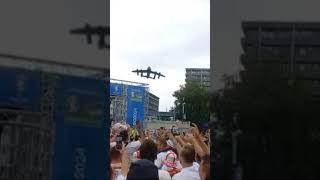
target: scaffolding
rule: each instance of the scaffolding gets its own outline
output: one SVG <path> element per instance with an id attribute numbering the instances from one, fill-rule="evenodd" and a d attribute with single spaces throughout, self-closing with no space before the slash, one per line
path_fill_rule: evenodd
<path id="1" fill-rule="evenodd" d="M 126 96 L 115 96 L 111 97 L 110 114 L 110 119 L 115 122 L 121 122 L 126 120 L 127 116 L 126 111 L 127 107 L 127 103 Z"/>
<path id="2" fill-rule="evenodd" d="M 146 91 L 149 91 L 149 84 L 136 82 L 123 80 L 115 79 L 110 79 L 110 83 L 116 83 L 122 85 L 123 92 L 121 96 L 110 96 L 110 119 L 116 123 L 117 122 L 125 122 L 127 118 L 127 98 L 128 94 L 127 93 L 128 85 L 139 86 L 144 87 Z M 147 99 L 146 97 L 147 93 L 145 93 L 145 100 Z"/>
<path id="3" fill-rule="evenodd" d="M 55 101 L 54 93 L 55 94 L 56 79 L 57 75 L 68 75 L 80 77 L 87 77 L 107 80 L 109 71 L 106 69 L 89 67 L 62 63 L 57 63 L 56 61 L 25 57 L 6 54 L 0 54 L 0 62 L 2 67 L 17 69 L 21 69 L 33 71 L 39 71 L 41 74 L 40 86 L 41 84 L 41 100 L 39 110 L 14 109 L 6 107 L 0 107 L 0 180 L 51 180 L 52 176 L 55 135 L 54 113 Z"/>

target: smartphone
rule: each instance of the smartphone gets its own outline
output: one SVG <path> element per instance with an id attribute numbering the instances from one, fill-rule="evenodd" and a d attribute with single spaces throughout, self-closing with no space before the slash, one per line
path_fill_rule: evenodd
<path id="1" fill-rule="evenodd" d="M 116 137 L 116 149 L 121 150 L 122 148 L 122 137 L 118 137 L 120 136 Z"/>

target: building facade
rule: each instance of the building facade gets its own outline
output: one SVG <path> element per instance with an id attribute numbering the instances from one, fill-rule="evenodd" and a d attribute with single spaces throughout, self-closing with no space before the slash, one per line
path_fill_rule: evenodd
<path id="1" fill-rule="evenodd" d="M 185 81 L 187 82 L 194 81 L 199 82 L 201 85 L 209 90 L 210 86 L 210 69 L 208 68 L 186 68 L 186 77 Z"/>
<path id="2" fill-rule="evenodd" d="M 307 22 L 309 23 L 289 22 L 261 22 L 251 21 L 242 23 L 242 28 L 244 36 L 241 40 L 242 47 L 244 52 L 241 56 L 241 61 L 244 66 L 254 63 L 258 61 L 267 63 L 276 61 L 281 63 L 284 71 L 288 73 L 288 77 L 299 75 L 300 80 L 301 79 L 312 88 L 313 97 L 320 97 L 320 23 L 315 23 Z"/>
<path id="3" fill-rule="evenodd" d="M 159 112 L 159 120 L 164 121 L 171 121 L 175 120 L 175 116 L 174 112 Z"/>
<path id="4" fill-rule="evenodd" d="M 145 108 L 145 118 L 148 119 L 152 119 L 157 118 L 159 109 L 159 97 L 158 97 L 150 92 L 147 91 L 146 93 Z"/>

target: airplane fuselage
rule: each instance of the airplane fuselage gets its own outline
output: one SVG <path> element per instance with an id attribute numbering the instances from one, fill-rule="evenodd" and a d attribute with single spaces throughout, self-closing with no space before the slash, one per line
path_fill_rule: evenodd
<path id="1" fill-rule="evenodd" d="M 138 76 L 140 72 L 141 74 L 140 73 L 141 77 L 146 77 L 147 79 L 151 78 L 150 79 L 155 79 L 157 75 L 159 80 L 160 78 L 160 76 L 166 77 L 159 72 L 156 72 L 151 70 L 151 67 L 149 67 L 145 70 L 138 70 L 138 69 L 134 71 L 131 71 L 137 73 Z M 155 74 L 154 75 L 152 78 L 151 75 L 151 74 Z M 146 75 L 142 75 L 145 73 L 146 73 Z"/>

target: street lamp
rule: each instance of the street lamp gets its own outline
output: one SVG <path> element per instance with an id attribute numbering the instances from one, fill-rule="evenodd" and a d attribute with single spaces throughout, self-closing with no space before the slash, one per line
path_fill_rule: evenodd
<path id="1" fill-rule="evenodd" d="M 184 101 L 184 97 L 183 99 L 182 108 L 183 116 L 183 120 L 186 120 L 185 108 L 185 104 L 186 104 Z"/>

